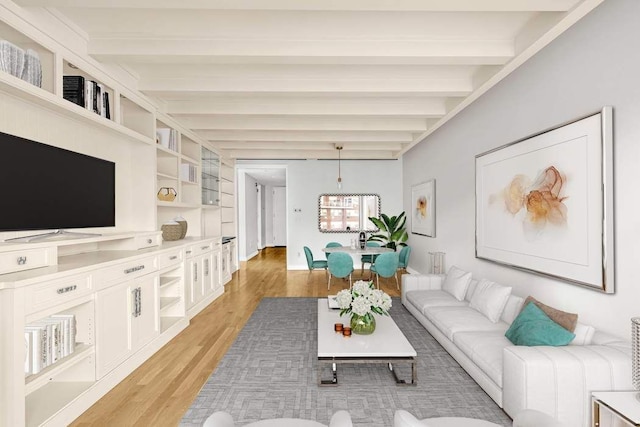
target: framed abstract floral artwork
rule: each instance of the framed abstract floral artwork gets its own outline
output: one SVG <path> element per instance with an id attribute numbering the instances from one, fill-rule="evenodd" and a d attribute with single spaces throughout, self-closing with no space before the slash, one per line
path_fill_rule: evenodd
<path id="1" fill-rule="evenodd" d="M 476 257 L 559 279 L 608 293 L 614 293 L 613 220 L 613 173 L 612 108 L 606 106 L 602 111 L 569 123 L 478 155 L 475 160 L 476 188 Z"/>
<path id="2" fill-rule="evenodd" d="M 435 185 L 435 180 L 431 180 L 424 183 L 419 184 L 412 187 L 412 203 L 411 226 L 411 233 L 418 234 L 431 237 L 435 237 Z"/>

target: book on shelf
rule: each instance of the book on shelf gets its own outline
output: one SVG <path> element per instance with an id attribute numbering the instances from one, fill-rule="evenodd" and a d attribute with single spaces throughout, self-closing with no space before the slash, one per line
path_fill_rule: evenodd
<path id="1" fill-rule="evenodd" d="M 4 71 L 29 83 L 38 87 L 42 87 L 42 68 L 38 53 L 34 50 L 30 49 L 25 50 L 18 46 L 6 40 L 0 40 L 0 70 Z"/>
<path id="2" fill-rule="evenodd" d="M 75 315 L 69 314 L 59 314 L 47 317 L 31 323 L 25 327 L 25 375 L 37 374 L 43 369 L 53 364 L 74 352 L 75 348 L 76 334 L 76 322 Z"/>
<path id="3" fill-rule="evenodd" d="M 197 183 L 197 167 L 194 165 L 188 163 L 184 163 L 182 164 L 181 165 L 181 180 L 186 181 L 192 183 Z"/>
<path id="4" fill-rule="evenodd" d="M 83 76 L 71 75 L 63 76 L 63 98 L 99 115 L 108 119 L 111 118 L 110 113 L 109 94 L 105 86 L 92 80 L 86 80 Z"/>
<path id="5" fill-rule="evenodd" d="M 178 134 L 177 130 L 168 128 L 156 128 L 156 143 L 166 148 L 176 152 L 178 151 Z"/>

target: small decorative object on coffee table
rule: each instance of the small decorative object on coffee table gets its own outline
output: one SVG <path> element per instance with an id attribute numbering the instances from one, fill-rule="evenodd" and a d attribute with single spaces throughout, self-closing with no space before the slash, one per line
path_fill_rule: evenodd
<path id="1" fill-rule="evenodd" d="M 384 315 L 388 315 L 388 311 L 392 305 L 391 297 L 386 293 L 375 288 L 372 281 L 363 281 L 361 280 L 354 283 L 352 289 L 340 291 L 336 297 L 336 301 L 341 310 L 340 315 L 351 314 L 350 326 L 353 333 L 363 335 L 373 334 L 376 326 L 374 314 Z"/>

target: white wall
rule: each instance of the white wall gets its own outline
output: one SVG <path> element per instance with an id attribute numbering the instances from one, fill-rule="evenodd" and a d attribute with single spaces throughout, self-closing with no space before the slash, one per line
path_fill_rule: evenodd
<path id="1" fill-rule="evenodd" d="M 640 54 L 640 27 L 637 22 L 640 12 L 640 3 L 636 0 L 608 0 L 572 28 L 460 114 L 404 156 L 404 207 L 410 210 L 410 186 L 435 177 L 437 200 L 437 234 L 435 238 L 412 236 L 413 253 L 410 264 L 413 269 L 427 272 L 427 251 L 445 250 L 447 266 L 455 264 L 474 273 L 514 287 L 513 293 L 523 296 L 531 294 L 548 304 L 579 314 L 579 320 L 620 336 L 630 336 L 629 318 L 640 314 L 640 289 L 637 263 L 640 258 L 640 229 L 638 191 L 640 180 Z M 609 295 L 474 258 L 475 215 L 475 184 L 474 155 L 599 110 L 605 105 L 613 105 L 614 111 L 616 294 Z"/>
<path id="2" fill-rule="evenodd" d="M 238 196 L 239 240 L 239 260 L 245 261 L 251 258 L 257 254 L 258 236 L 258 214 L 257 191 L 257 183 L 254 178 L 242 172 L 238 173 L 238 187 L 239 192 Z"/>
<path id="3" fill-rule="evenodd" d="M 330 241 L 338 241 L 348 246 L 351 239 L 357 237 L 357 233 L 319 233 L 318 228 L 318 196 L 323 193 L 337 193 L 336 181 L 337 177 L 337 162 L 314 160 L 289 162 L 287 173 L 287 222 L 288 226 L 287 261 L 287 269 L 307 269 L 303 247 L 308 246 L 312 251 L 315 258 L 324 259 L 322 248 Z M 400 190 L 402 186 L 402 160 L 390 161 L 341 161 L 341 172 L 343 187 L 342 193 L 374 193 L 380 195 L 382 212 L 391 215 L 396 215 L 402 212 L 402 195 Z M 299 213 L 294 213 L 294 209 L 302 209 Z M 355 260 L 357 266 L 360 260 Z"/>

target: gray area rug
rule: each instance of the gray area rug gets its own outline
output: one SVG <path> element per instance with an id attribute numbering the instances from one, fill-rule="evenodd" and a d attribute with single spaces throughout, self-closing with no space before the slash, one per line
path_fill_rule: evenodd
<path id="1" fill-rule="evenodd" d="M 340 409 L 348 410 L 355 426 L 380 427 L 393 425 L 393 414 L 396 409 L 405 409 L 420 419 L 444 416 L 458 416 L 483 419 L 505 426 L 511 426 L 511 420 L 403 306 L 398 298 L 394 298 L 390 314 L 418 353 L 417 386 L 397 386 L 392 375 L 384 364 L 346 364 L 338 366 L 339 383 L 338 387 L 318 387 L 317 379 L 317 298 L 264 298 L 222 360 L 182 419 L 180 426 L 200 426 L 211 413 L 222 410 L 231 413 L 237 425 L 268 418 L 305 418 L 327 424 L 332 414 Z M 410 367 L 398 365 L 396 370 L 401 378 L 410 378 Z M 330 379 L 330 373 L 327 368 L 322 378 Z"/>

